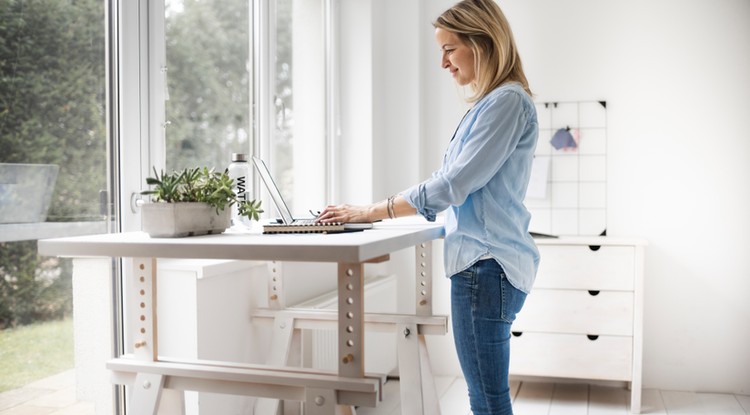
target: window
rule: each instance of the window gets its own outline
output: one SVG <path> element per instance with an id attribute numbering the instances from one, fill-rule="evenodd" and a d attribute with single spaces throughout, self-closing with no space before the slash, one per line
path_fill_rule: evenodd
<path id="1" fill-rule="evenodd" d="M 251 111 L 250 102 L 252 83 L 250 72 L 250 50 L 251 38 L 248 0 L 212 0 L 200 1 L 166 0 L 165 11 L 166 63 L 167 94 L 166 109 L 166 166 L 168 170 L 173 170 L 206 165 L 221 171 L 231 162 L 231 153 L 248 153 L 251 146 Z"/>
<path id="2" fill-rule="evenodd" d="M 331 129 L 330 37 L 331 7 L 335 0 L 199 0 L 125 1 L 80 0 L 74 1 L 0 0 L 0 172 L 31 168 L 36 172 L 0 177 L 0 330 L 3 345 L 10 328 L 62 321 L 65 346 L 56 345 L 50 359 L 65 363 L 61 369 L 72 368 L 71 289 L 71 261 L 36 256 L 35 239 L 108 231 L 117 224 L 130 231 L 139 227 L 134 195 L 143 188 L 143 177 L 153 168 L 177 169 L 197 164 L 225 168 L 232 152 L 254 153 L 265 158 L 295 213 L 322 206 L 326 199 Z M 125 34 L 117 42 L 108 38 L 107 17 L 117 26 L 109 32 Z M 27 206 L 16 198 L 34 194 L 21 188 L 40 191 Z M 18 220 L 10 216 L 31 211 L 39 207 L 35 217 Z M 121 188 L 126 202 L 121 213 L 115 192 Z M 20 378 L 1 366 L 2 381 Z M 117 111 L 108 125 L 109 100 L 117 104 Z M 121 147 L 109 130 L 128 138 Z M 14 388 L 37 377 L 33 375 L 16 385 L 0 384 L 0 388 Z M 41 367 L 23 359 L 20 368 Z M 107 78 L 107 59 L 112 61 L 112 79 Z M 166 57 L 154 68 L 159 52 Z M 0 365 L 12 362 L 5 353 Z M 113 49 L 107 57 L 107 41 Z M 274 214 L 266 200 L 267 212 Z"/>
<path id="3" fill-rule="evenodd" d="M 29 382 L 73 368 L 73 351 L 71 261 L 67 259 L 39 257 L 36 253 L 36 239 L 77 234 L 106 232 L 109 215 L 109 190 L 108 147 L 105 41 L 105 2 L 101 0 L 59 1 L 30 0 L 24 1 L 0 0 L 0 356 L 0 392 L 20 387 Z"/>
<path id="4" fill-rule="evenodd" d="M 165 0 L 164 8 L 165 66 L 157 71 L 165 75 L 159 82 L 167 82 L 163 93 L 165 97 L 164 144 L 167 171 L 203 165 L 223 170 L 231 162 L 231 152 L 248 153 L 260 156 L 266 161 L 290 208 L 297 213 L 322 206 L 326 199 L 326 104 L 326 8 L 324 0 Z M 260 182 L 256 180 L 255 197 L 262 195 Z M 265 198 L 266 211 L 274 215 L 269 199 Z"/>
<path id="5" fill-rule="evenodd" d="M 322 207 L 326 200 L 325 186 L 326 176 L 326 79 L 325 6 L 322 0 L 277 0 L 273 21 L 274 71 L 271 75 L 275 78 L 271 83 L 274 87 L 273 96 L 273 118 L 268 141 L 261 138 L 261 146 L 265 145 L 269 151 L 261 150 L 291 210 L 296 214 L 303 215 L 310 209 Z"/>

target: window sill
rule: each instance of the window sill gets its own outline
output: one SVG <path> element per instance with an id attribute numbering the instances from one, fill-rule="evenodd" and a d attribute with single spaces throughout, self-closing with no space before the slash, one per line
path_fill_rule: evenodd
<path id="1" fill-rule="evenodd" d="M 44 239 L 49 238 L 85 235 L 107 233 L 107 221 L 87 221 L 85 222 L 51 222 L 29 223 L 0 224 L 0 242 L 7 242 Z"/>

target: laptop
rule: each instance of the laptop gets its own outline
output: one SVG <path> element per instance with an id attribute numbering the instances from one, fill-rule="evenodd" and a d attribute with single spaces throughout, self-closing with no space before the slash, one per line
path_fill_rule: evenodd
<path id="1" fill-rule="evenodd" d="M 267 166 L 263 160 L 257 157 L 252 157 L 252 161 L 281 216 L 281 223 L 276 224 L 264 225 L 264 232 L 270 233 L 293 232 L 347 232 L 363 230 L 372 228 L 372 223 L 347 223 L 325 224 L 315 223 L 315 218 L 305 219 L 295 219 L 292 214 L 288 206 L 285 202 Z M 298 231 L 295 227 L 299 227 Z"/>

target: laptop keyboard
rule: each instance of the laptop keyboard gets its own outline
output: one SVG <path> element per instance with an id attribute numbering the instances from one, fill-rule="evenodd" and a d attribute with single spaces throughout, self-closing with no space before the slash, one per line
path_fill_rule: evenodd
<path id="1" fill-rule="evenodd" d="M 310 225 L 315 224 L 315 219 L 295 219 L 292 224 L 295 225 Z"/>

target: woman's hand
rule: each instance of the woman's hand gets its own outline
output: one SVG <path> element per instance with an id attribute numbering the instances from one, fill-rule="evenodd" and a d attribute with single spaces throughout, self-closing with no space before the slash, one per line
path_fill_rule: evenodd
<path id="1" fill-rule="evenodd" d="M 349 222 L 371 222 L 370 215 L 370 206 L 356 206 L 345 204 L 340 205 L 328 205 L 317 217 L 315 222 L 327 223 L 336 222 L 340 222 L 344 223 Z"/>

